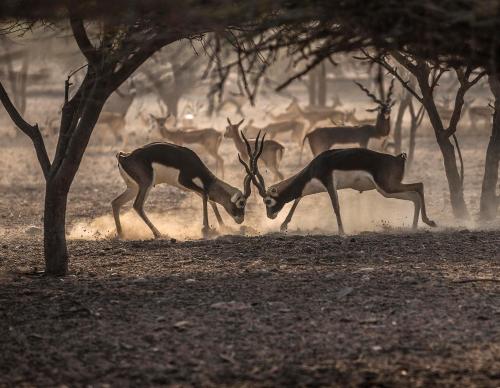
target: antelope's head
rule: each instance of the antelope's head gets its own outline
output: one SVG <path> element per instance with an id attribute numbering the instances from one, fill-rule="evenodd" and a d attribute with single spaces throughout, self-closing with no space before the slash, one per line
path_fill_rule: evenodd
<path id="1" fill-rule="evenodd" d="M 258 168 L 258 160 L 262 153 L 265 139 L 265 134 L 260 138 L 261 133 L 260 130 L 255 142 L 255 148 L 253 152 L 251 150 L 251 146 L 242 132 L 242 137 L 246 145 L 248 154 L 250 155 L 250 161 L 248 165 L 240 158 L 240 162 L 244 165 L 247 172 L 247 176 L 250 176 L 253 183 L 257 188 L 260 195 L 263 199 L 265 205 L 268 218 L 275 219 L 283 207 L 286 203 L 281 195 L 283 189 L 286 185 L 286 180 L 273 185 L 266 189 L 264 179 Z"/>
<path id="2" fill-rule="evenodd" d="M 239 129 L 239 128 L 244 121 L 244 119 L 243 119 L 239 122 L 235 124 L 232 123 L 229 118 L 227 118 L 228 126 L 226 126 L 226 129 L 224 135 L 225 138 L 234 138 L 236 133 L 237 136 Z"/>

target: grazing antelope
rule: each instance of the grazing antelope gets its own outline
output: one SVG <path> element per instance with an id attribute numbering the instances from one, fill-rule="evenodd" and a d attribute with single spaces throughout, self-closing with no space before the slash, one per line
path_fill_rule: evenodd
<path id="1" fill-rule="evenodd" d="M 367 111 L 378 111 L 375 125 L 371 124 L 355 127 L 344 126 L 326 127 L 317 128 L 305 136 L 303 140 L 303 145 L 307 139 L 314 157 L 329 149 L 335 144 L 358 143 L 360 147 L 366 148 L 371 138 L 377 138 L 388 137 L 390 130 L 390 117 L 391 109 L 394 104 L 391 100 L 394 83 L 393 79 L 386 99 L 380 99 L 375 96 L 359 83 L 355 83 L 378 105 L 378 107 Z"/>
<path id="2" fill-rule="evenodd" d="M 148 218 L 144 210 L 144 204 L 151 188 L 163 182 L 185 191 L 192 191 L 202 197 L 203 203 L 203 226 L 202 230 L 204 237 L 208 236 L 210 230 L 209 226 L 207 205 L 210 204 L 220 226 L 224 224 L 216 204 L 221 205 L 233 219 L 236 223 L 241 224 L 244 220 L 246 202 L 251 193 L 251 175 L 244 176 L 243 192 L 218 178 L 208 169 L 195 152 L 188 148 L 168 143 L 157 142 L 148 144 L 129 153 L 120 152 L 116 155 L 120 173 L 127 186 L 126 190 L 111 202 L 118 236 L 123 237 L 122 227 L 120 221 L 120 208 L 125 204 L 135 198 L 133 208 L 151 230 L 155 238 L 159 238 L 161 234 Z"/>
<path id="3" fill-rule="evenodd" d="M 191 144 L 195 143 L 201 145 L 207 152 L 211 156 L 216 160 L 216 173 L 220 173 L 222 178 L 224 175 L 224 160 L 219 154 L 219 149 L 222 142 L 222 134 L 213 128 L 197 129 L 188 131 L 181 129 L 173 130 L 166 128 L 165 123 L 169 116 L 163 117 L 157 117 L 151 114 L 149 115 L 163 138 L 178 145 Z"/>
<path id="4" fill-rule="evenodd" d="M 283 174 L 279 171 L 279 166 L 282 159 L 283 158 L 284 148 L 281 144 L 273 140 L 266 140 L 263 144 L 262 156 L 261 160 L 265 165 L 274 175 L 274 179 L 282 180 L 284 178 Z M 225 132 L 224 137 L 233 139 L 235 145 L 237 150 L 244 160 L 250 160 L 251 153 L 247 148 L 244 139 L 245 139 L 244 134 L 240 135 L 239 127 L 243 123 L 244 119 L 242 119 L 238 124 L 232 124 L 229 118 L 227 118 L 228 125 Z M 253 145 L 253 149 L 255 149 L 256 140 L 252 140 L 249 142 Z"/>
<path id="5" fill-rule="evenodd" d="M 419 217 L 421 213 L 423 223 L 433 227 L 437 225 L 427 217 L 424 195 L 424 188 L 422 183 L 403 184 L 402 181 L 404 174 L 406 155 L 402 154 L 395 156 L 361 148 L 335 149 L 326 151 L 317 156 L 304 168 L 298 173 L 293 176 L 271 186 L 267 189 L 263 178 L 258 169 L 258 158 L 262 150 L 262 140 L 253 159 L 248 164 L 242 163 L 262 197 L 267 211 L 267 216 L 272 219 L 276 218 L 278 214 L 286 203 L 294 201 L 292 207 L 281 227 L 282 232 L 286 229 L 301 198 L 308 195 L 324 192 L 328 192 L 336 215 L 339 233 L 344 234 L 343 224 L 341 218 L 337 190 L 349 188 L 361 192 L 375 189 L 385 197 L 406 200 L 413 202 L 414 206 L 413 229 L 417 227 Z M 250 150 L 248 142 L 246 146 Z"/>

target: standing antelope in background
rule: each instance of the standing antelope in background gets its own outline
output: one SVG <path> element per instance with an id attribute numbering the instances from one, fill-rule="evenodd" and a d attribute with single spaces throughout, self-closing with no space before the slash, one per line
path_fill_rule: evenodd
<path id="1" fill-rule="evenodd" d="M 216 163 L 216 173 L 220 172 L 222 179 L 224 176 L 224 160 L 219 154 L 219 149 L 222 142 L 223 135 L 218 131 L 213 128 L 197 129 L 187 131 L 184 129 L 173 130 L 166 128 L 165 124 L 170 114 L 165 117 L 157 117 L 151 114 L 149 115 L 163 138 L 178 145 L 191 144 L 199 144 L 205 149 L 207 153 L 215 159 Z"/>
<path id="2" fill-rule="evenodd" d="M 284 178 L 283 174 L 279 170 L 279 166 L 282 159 L 283 158 L 284 148 L 281 144 L 273 140 L 267 140 L 263 142 L 262 161 L 265 165 L 274 175 L 274 179 L 278 179 L 280 180 Z M 239 131 L 239 126 L 243 123 L 244 119 L 242 119 L 238 124 L 232 124 L 229 118 L 227 118 L 228 125 L 225 132 L 224 137 L 233 139 L 236 148 L 239 153 L 246 161 L 250 160 L 251 152 L 249 152 L 243 139 Z M 256 145 L 256 140 L 251 140 L 250 142 L 253 146 L 254 150 Z"/>
<path id="3" fill-rule="evenodd" d="M 192 191 L 202 197 L 203 203 L 203 225 L 202 232 L 205 238 L 210 232 L 207 205 L 210 204 L 220 226 L 222 226 L 223 222 L 216 204 L 220 204 L 234 220 L 237 224 L 241 224 L 244 220 L 246 202 L 251 193 L 251 176 L 247 174 L 244 179 L 243 192 L 218 178 L 208 169 L 195 152 L 187 148 L 168 143 L 151 143 L 128 153 L 119 152 L 117 155 L 119 171 L 127 186 L 126 190 L 111 202 L 118 236 L 123 237 L 122 227 L 120 221 L 120 208 L 135 197 L 133 208 L 151 230 L 155 238 L 161 237 L 160 233 L 147 216 L 144 210 L 144 204 L 151 188 L 161 183 L 165 183 L 186 191 Z"/>
<path id="4" fill-rule="evenodd" d="M 302 136 L 304 129 L 304 122 L 297 120 L 293 120 L 273 122 L 264 126 L 261 128 L 253 126 L 253 119 L 250 119 L 248 123 L 245 127 L 243 132 L 247 138 L 253 136 L 260 131 L 264 130 L 271 140 L 274 140 L 278 135 L 290 132 L 290 137 L 292 141 L 296 141 L 300 144 L 302 140 Z"/>
<path id="5" fill-rule="evenodd" d="M 286 229 L 301 198 L 308 195 L 328 191 L 337 220 L 339 234 L 345 234 L 341 218 L 337 190 L 349 188 L 361 192 L 371 190 L 376 190 L 385 197 L 406 200 L 413 202 L 414 206 L 413 229 L 417 227 L 420 213 L 423 222 L 432 227 L 437 225 L 427 217 L 424 195 L 424 188 L 422 183 L 403 184 L 402 181 L 404 174 L 406 155 L 402 154 L 396 156 L 385 154 L 362 148 L 338 149 L 325 151 L 312 160 L 307 166 L 298 173 L 291 177 L 273 185 L 266 189 L 264 180 L 258 169 L 258 158 L 262 149 L 262 141 L 249 164 L 243 163 L 248 175 L 252 175 L 252 180 L 263 199 L 269 218 L 274 219 L 286 203 L 294 201 L 292 207 L 281 227 L 282 231 Z M 248 142 L 246 147 L 250 149 Z"/>
<path id="6" fill-rule="evenodd" d="M 355 82 L 374 102 L 378 104 L 378 108 L 369 109 L 366 111 L 378 111 L 375 125 L 371 124 L 356 127 L 346 126 L 325 127 L 317 128 L 305 136 L 303 140 L 303 145 L 307 139 L 313 154 L 315 156 L 329 149 L 335 144 L 358 143 L 360 147 L 367 148 L 370 138 L 377 138 L 388 137 L 390 130 L 390 117 L 391 109 L 395 102 L 391 102 L 392 93 L 394 84 L 394 79 L 392 79 L 387 98 L 382 95 L 380 100 L 359 83 Z"/>

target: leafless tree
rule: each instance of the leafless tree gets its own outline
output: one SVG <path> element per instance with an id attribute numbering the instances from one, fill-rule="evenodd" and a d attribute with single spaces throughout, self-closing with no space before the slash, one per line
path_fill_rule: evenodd
<path id="1" fill-rule="evenodd" d="M 481 70 L 476 72 L 472 66 L 460 67 L 453 67 L 459 82 L 459 86 L 456 93 L 451 117 L 447 126 L 439 113 L 434 94 L 435 89 L 441 77 L 449 68 L 412 56 L 396 51 L 392 51 L 390 56 L 402 66 L 416 78 L 420 92 L 410 85 L 409 80 L 404 78 L 388 60 L 386 56 L 368 56 L 385 67 L 390 73 L 394 75 L 409 92 L 413 94 L 416 100 L 424 106 L 434 131 L 437 142 L 443 156 L 445 171 L 449 185 L 451 205 L 455 216 L 459 218 L 468 218 L 468 212 L 463 193 L 464 170 L 462 157 L 456 134 L 458 124 L 461 117 L 464 104 L 464 97 L 467 91 L 485 75 L 485 71 Z M 460 172 L 457 165 L 455 150 L 456 146 L 460 162 Z M 455 147 L 451 140 L 455 141 Z"/>

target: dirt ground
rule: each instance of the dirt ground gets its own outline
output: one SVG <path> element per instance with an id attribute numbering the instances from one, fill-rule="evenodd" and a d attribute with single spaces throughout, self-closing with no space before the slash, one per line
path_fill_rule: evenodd
<path id="1" fill-rule="evenodd" d="M 499 387 L 500 381 L 500 236 L 496 225 L 475 224 L 486 138 L 461 138 L 466 166 L 466 195 L 472 219 L 459 224 L 451 218 L 442 163 L 432 138 L 419 138 L 417 162 L 408 173 L 407 181 L 422 180 L 425 186 L 430 217 L 440 225 L 432 231 L 422 225 L 417 233 L 409 230 L 411 206 L 370 193 L 341 193 L 341 208 L 349 237 L 337 237 L 333 211 L 324 194 L 308 199 L 301 204 L 287 234 L 277 233 L 285 212 L 276 221 L 267 221 L 261 199 L 251 198 L 246 226 L 240 230 L 226 217 L 228 228 L 214 240 L 200 240 L 201 205 L 195 196 L 160 187 L 153 190 L 146 208 L 162 232 L 178 239 L 153 241 L 148 231 L 130 211 L 124 216 L 128 241 L 111 240 L 114 227 L 109 202 L 124 189 L 116 167 L 114 146 L 91 146 L 73 186 L 68 207 L 68 227 L 71 275 L 60 279 L 47 278 L 38 273 L 43 267 L 41 234 L 43 190 L 41 174 L 30 148 L 20 141 L 2 143 L 0 151 L 0 386 L 7 386 L 353 386 L 454 386 Z M 223 152 L 228 168 L 226 177 L 231 184 L 241 186 L 242 176 L 231 142 L 224 141 Z M 286 175 L 298 170 L 297 146 L 288 143 L 284 163 Z"/>

